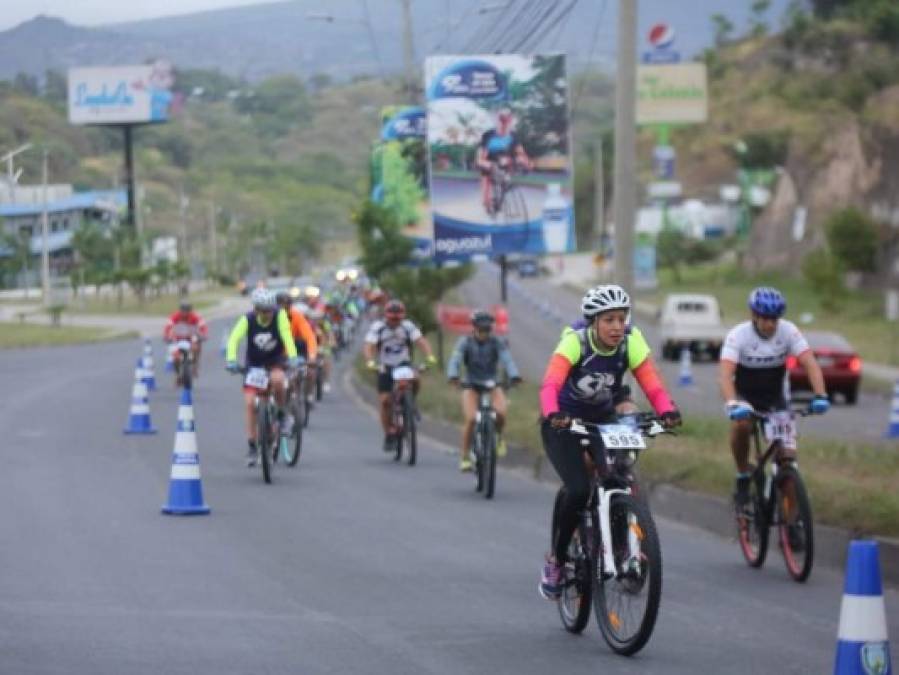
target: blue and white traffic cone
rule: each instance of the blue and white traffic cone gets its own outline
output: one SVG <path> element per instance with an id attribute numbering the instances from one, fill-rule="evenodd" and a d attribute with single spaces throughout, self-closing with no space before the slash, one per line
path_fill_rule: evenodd
<path id="1" fill-rule="evenodd" d="M 893 397 L 892 400 L 889 425 L 885 435 L 886 438 L 891 439 L 895 439 L 899 438 L 899 381 L 897 381 L 894 387 Z"/>
<path id="2" fill-rule="evenodd" d="M 209 513 L 210 509 L 203 499 L 199 459 L 196 442 L 194 415 L 190 390 L 185 388 L 182 392 L 178 413 L 178 422 L 173 451 L 168 500 L 161 510 L 163 514 L 184 515 L 204 515 Z"/>
<path id="3" fill-rule="evenodd" d="M 153 427 L 151 419 L 148 396 L 147 387 L 142 378 L 142 370 L 139 363 L 135 371 L 135 379 L 132 391 L 131 403 L 129 417 L 127 426 L 122 432 L 126 434 L 154 434 L 158 431 Z"/>
<path id="4" fill-rule="evenodd" d="M 849 545 L 844 590 L 842 599 L 834 671 L 834 675 L 888 675 L 892 674 L 886 623 L 886 617 L 879 562 L 878 542 L 869 540 L 853 540 Z"/>
<path id="5" fill-rule="evenodd" d="M 174 345 L 167 345 L 166 350 L 165 372 L 169 373 L 174 372 L 174 353 L 175 349 Z"/>
<path id="6" fill-rule="evenodd" d="M 678 381 L 678 385 L 683 387 L 692 386 L 694 383 L 692 372 L 692 355 L 689 347 L 685 347 L 681 349 L 680 360 L 680 369 Z"/>
<path id="7" fill-rule="evenodd" d="M 156 386 L 154 367 L 154 362 L 151 343 L 148 339 L 145 343 L 144 354 L 142 360 L 143 376 L 143 380 L 147 387 L 148 391 L 155 391 L 157 387 Z"/>

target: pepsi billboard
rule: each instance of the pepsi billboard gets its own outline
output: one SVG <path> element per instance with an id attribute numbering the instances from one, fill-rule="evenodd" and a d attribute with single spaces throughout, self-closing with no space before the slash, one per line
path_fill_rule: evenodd
<path id="1" fill-rule="evenodd" d="M 647 35 L 647 40 L 651 48 L 650 50 L 643 53 L 642 58 L 643 63 L 652 64 L 666 64 L 679 63 L 681 59 L 679 53 L 673 49 L 676 35 L 674 28 L 670 24 L 664 23 L 656 23 L 650 29 Z"/>

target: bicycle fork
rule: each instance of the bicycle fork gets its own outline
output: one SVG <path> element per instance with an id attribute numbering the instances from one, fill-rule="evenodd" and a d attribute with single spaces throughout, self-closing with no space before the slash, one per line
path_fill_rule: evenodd
<path id="1" fill-rule="evenodd" d="M 632 490 L 619 488 L 609 489 L 598 487 L 600 539 L 602 544 L 602 558 L 603 562 L 602 573 L 604 578 L 620 577 L 622 573 L 616 566 L 611 544 L 612 538 L 610 512 L 612 497 L 617 494 L 630 495 Z M 640 539 L 638 535 L 634 514 L 628 514 L 628 567 L 636 561 L 639 566 L 640 559 Z"/>

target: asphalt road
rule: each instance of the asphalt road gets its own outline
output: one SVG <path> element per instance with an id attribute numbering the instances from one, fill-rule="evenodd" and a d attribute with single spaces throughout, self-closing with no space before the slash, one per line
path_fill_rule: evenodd
<path id="1" fill-rule="evenodd" d="M 455 472 L 455 459 L 426 441 L 416 468 L 395 464 L 379 450 L 379 432 L 371 413 L 339 390 L 315 412 L 302 460 L 296 469 L 278 468 L 273 485 L 264 485 L 259 471 L 245 468 L 238 380 L 223 373 L 216 353 L 207 353 L 194 399 L 205 497 L 213 512 L 208 517 L 167 517 L 158 512 L 166 496 L 178 397 L 166 378 L 151 399 L 152 419 L 161 432 L 153 437 L 122 436 L 138 340 L 82 347 L 0 351 L 0 380 L 5 384 L 0 419 L 4 435 L 4 468 L 0 479 L 0 673 L 114 675 L 290 673 L 630 673 L 823 673 L 831 671 L 842 586 L 839 573 L 817 568 L 806 586 L 790 582 L 775 552 L 761 572 L 746 568 L 734 543 L 660 518 L 665 580 L 657 630 L 647 648 L 632 661 L 609 653 L 592 622 L 584 637 L 571 637 L 562 629 L 554 606 L 536 596 L 537 573 L 547 544 L 552 488 L 503 471 L 493 503 L 475 496 L 471 479 Z M 899 594 L 890 591 L 887 598 L 891 634 L 899 636 Z"/>
<path id="2" fill-rule="evenodd" d="M 510 316 L 510 343 L 518 364 L 527 378 L 539 382 L 551 353 L 557 344 L 562 327 L 579 317 L 580 295 L 570 289 L 553 285 L 544 278 L 519 279 L 514 272 L 509 272 L 508 305 Z M 835 404 L 827 415 L 799 420 L 800 433 L 818 437 L 882 443 L 889 419 L 890 401 L 888 397 L 861 391 L 856 405 Z M 708 360 L 694 362 L 691 369 L 693 385 L 678 387 L 679 363 L 661 360 L 658 326 L 650 319 L 637 315 L 635 320 L 655 353 L 655 357 L 678 405 L 686 413 L 723 415 L 723 406 L 717 383 L 717 364 Z M 465 301 L 478 306 L 499 302 L 498 267 L 482 263 L 474 278 L 461 287 Z"/>

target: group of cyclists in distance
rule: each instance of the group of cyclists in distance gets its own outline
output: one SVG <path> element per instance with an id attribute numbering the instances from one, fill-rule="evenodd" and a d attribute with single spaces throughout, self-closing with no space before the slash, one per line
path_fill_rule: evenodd
<path id="1" fill-rule="evenodd" d="M 625 376 L 632 375 L 661 424 L 668 430 L 682 425 L 682 415 L 656 367 L 646 340 L 632 320 L 633 305 L 629 294 L 618 285 L 608 284 L 587 289 L 580 304 L 581 315 L 563 330 L 547 364 L 539 390 L 539 422 L 544 452 L 562 482 L 553 515 L 553 537 L 542 567 L 538 589 L 543 597 L 556 601 L 562 592 L 570 542 L 591 493 L 591 471 L 578 438 L 567 432 L 574 422 L 623 423 L 635 418 L 638 408 Z M 288 432 L 293 422 L 285 411 L 286 369 L 295 369 L 303 363 L 314 364 L 330 377 L 332 350 L 340 343 L 346 326 L 369 320 L 362 349 L 367 368 L 373 372 L 378 394 L 385 452 L 392 450 L 397 432 L 391 412 L 392 371 L 398 366 L 414 366 L 416 347 L 423 355 L 420 371 L 438 363 L 426 337 L 407 315 L 404 303 L 371 286 L 353 285 L 346 292 L 323 298 L 318 287 L 274 292 L 261 286 L 250 293 L 251 310 L 237 320 L 230 333 L 225 356 L 227 371 L 239 372 L 246 368 L 265 368 L 270 375 L 281 433 Z M 808 373 L 814 395 L 807 409 L 810 414 L 825 414 L 830 407 L 820 367 L 800 330 L 784 317 L 787 301 L 777 289 L 759 286 L 748 297 L 749 319 L 729 331 L 720 355 L 719 384 L 726 416 L 731 420 L 730 443 L 736 470 L 733 499 L 738 514 L 749 502 L 749 442 L 754 414 L 788 410 L 789 400 L 786 377 L 786 359 L 794 356 Z M 461 390 L 462 423 L 459 470 L 472 472 L 471 450 L 479 383 L 499 380 L 502 371 L 511 386 L 522 380 L 506 340 L 494 334 L 495 316 L 479 309 L 471 314 L 471 333 L 459 339 L 446 365 L 447 382 Z M 205 323 L 186 302 L 169 320 L 164 331 L 167 340 L 190 338 L 195 346 L 194 376 L 198 375 L 200 345 L 209 333 Z M 252 388 L 244 387 L 248 466 L 256 464 L 257 452 Z M 498 439 L 496 456 L 507 454 L 503 430 L 508 405 L 501 386 L 491 390 Z M 795 462 L 795 445 L 779 455 L 778 462 Z M 245 365 L 238 363 L 238 347 L 246 339 Z M 309 368 L 307 377 L 315 377 L 315 368 Z"/>

